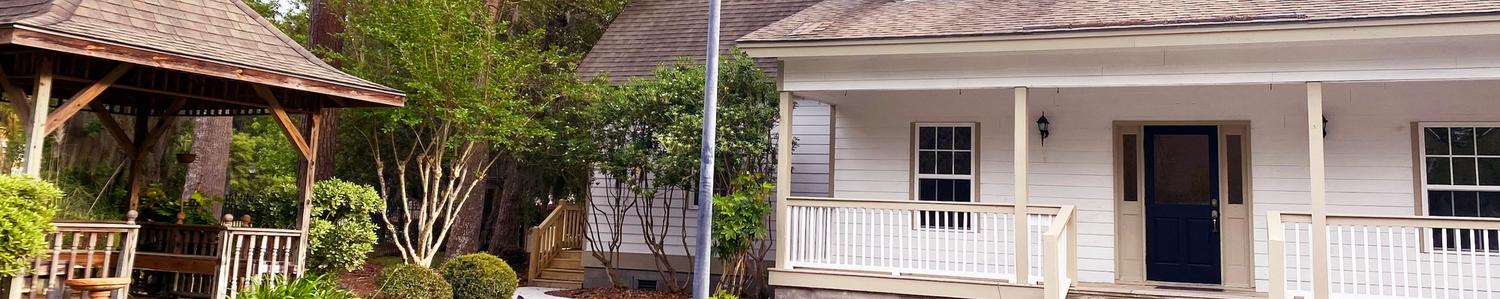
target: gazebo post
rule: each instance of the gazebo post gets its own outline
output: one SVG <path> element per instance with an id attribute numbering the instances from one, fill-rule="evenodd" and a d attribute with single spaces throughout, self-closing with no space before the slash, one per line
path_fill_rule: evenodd
<path id="1" fill-rule="evenodd" d="M 307 154 L 299 159 L 299 165 L 300 169 L 297 180 L 299 198 L 301 203 L 299 211 L 299 220 L 300 244 L 297 251 L 297 258 L 296 275 L 301 276 L 305 271 L 306 259 L 310 244 L 309 233 L 313 202 L 313 189 L 317 170 L 316 160 L 320 138 L 320 130 L 322 119 L 318 113 L 319 109 L 311 109 L 312 113 L 307 113 L 305 125 L 302 130 L 303 136 L 307 136 Z"/>
<path id="2" fill-rule="evenodd" d="M 133 135 L 131 144 L 123 145 L 131 147 L 129 154 L 130 160 L 127 175 L 127 180 L 129 183 L 129 191 L 128 196 L 129 210 L 133 211 L 138 210 L 139 201 L 139 197 L 143 187 L 144 181 L 141 175 L 146 148 L 143 142 L 147 140 L 147 131 L 149 115 L 147 109 L 137 108 L 133 120 Z"/>
<path id="3" fill-rule="evenodd" d="M 48 114 L 53 82 L 53 58 L 49 55 L 41 55 L 36 78 L 34 97 L 29 113 L 29 119 L 24 120 L 27 133 L 27 142 L 24 149 L 22 173 L 35 177 L 40 177 L 40 173 L 44 143 L 46 137 L 45 124 Z"/>

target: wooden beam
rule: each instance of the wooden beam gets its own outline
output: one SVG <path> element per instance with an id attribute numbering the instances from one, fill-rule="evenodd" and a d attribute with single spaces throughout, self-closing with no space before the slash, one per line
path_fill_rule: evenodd
<path id="1" fill-rule="evenodd" d="M 44 141 L 46 137 L 45 120 L 49 106 L 49 101 L 53 84 L 53 56 L 45 55 L 40 58 L 34 93 L 35 99 L 31 102 L 30 118 L 22 121 L 26 127 L 27 137 L 26 146 L 23 153 L 23 173 L 32 176 L 39 176 L 44 153 Z"/>
<path id="2" fill-rule="evenodd" d="M 1028 179 L 1029 157 L 1029 134 L 1028 87 L 1014 87 L 1013 141 L 1014 201 L 1015 210 L 1014 214 L 1015 230 L 1014 234 L 1015 244 L 1015 258 L 1016 274 L 1014 283 L 1025 284 L 1030 284 L 1029 270 L 1030 232 L 1028 221 L 1029 185 Z"/>
<path id="3" fill-rule="evenodd" d="M 255 85 L 254 88 L 257 94 L 268 103 L 272 115 L 282 127 L 284 132 L 303 158 L 311 159 L 313 154 L 307 143 L 295 125 L 290 119 L 280 102 L 272 93 L 269 88 L 263 85 Z"/>
<path id="4" fill-rule="evenodd" d="M 160 118 L 155 126 L 149 131 L 150 133 L 142 140 L 137 140 L 136 144 L 137 148 L 135 155 L 141 157 L 149 153 L 149 149 L 155 145 L 159 139 L 167 133 L 176 119 L 176 115 L 185 105 L 188 100 L 179 98 L 172 103 Z"/>
<path id="5" fill-rule="evenodd" d="M 131 146 L 133 147 L 130 165 L 127 174 L 127 180 L 129 184 L 128 200 L 129 204 L 129 211 L 138 211 L 140 193 L 143 189 L 144 183 L 141 173 L 146 155 L 139 154 L 144 152 L 142 142 L 147 139 L 149 112 L 145 109 L 138 109 L 133 119 L 134 136 L 133 140 L 137 140 Z"/>
<path id="6" fill-rule="evenodd" d="M 95 102 L 90 104 L 92 112 L 98 119 L 98 121 L 127 154 L 133 155 L 135 152 L 135 144 L 113 116 L 106 111 L 102 103 Z"/>
<path id="7" fill-rule="evenodd" d="M 1325 166 L 1323 126 L 1323 85 L 1319 82 L 1307 82 L 1306 86 L 1307 96 L 1307 136 L 1309 143 L 1308 151 L 1309 155 L 1312 226 L 1312 240 L 1313 297 L 1318 299 L 1329 298 L 1330 294 L 1329 265 L 1329 248 L 1327 226 L 1326 203 L 1326 170 Z"/>
<path id="8" fill-rule="evenodd" d="M 102 78 L 84 90 L 80 91 L 71 98 L 62 104 L 54 111 L 47 116 L 45 132 L 49 134 L 62 126 L 65 122 L 90 103 L 112 85 L 119 78 L 126 72 L 130 70 L 134 65 L 129 63 L 121 63 Z"/>
<path id="9" fill-rule="evenodd" d="M 313 188 L 315 184 L 317 165 L 317 157 L 318 146 L 321 136 L 322 116 L 317 112 L 306 114 L 306 125 L 303 131 L 308 137 L 309 154 L 299 160 L 300 171 L 297 179 L 299 204 L 299 221 L 298 221 L 300 236 L 295 273 L 300 276 L 305 272 L 306 259 L 309 246 L 309 231 L 313 207 Z"/>
<path id="10" fill-rule="evenodd" d="M 19 119 L 24 121 L 30 119 L 31 103 L 24 90 L 17 87 L 10 81 L 11 78 L 4 72 L 3 68 L 0 68 L 0 90 L 13 108 Z"/>

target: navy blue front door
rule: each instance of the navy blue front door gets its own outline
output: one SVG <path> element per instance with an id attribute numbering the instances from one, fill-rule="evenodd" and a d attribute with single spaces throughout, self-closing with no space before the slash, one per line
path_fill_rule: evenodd
<path id="1" fill-rule="evenodd" d="M 1213 126 L 1146 126 L 1145 131 L 1144 152 L 1147 259 L 1147 279 L 1157 281 L 1216 284 L 1221 283 L 1221 266 L 1220 237 L 1218 225 L 1219 171 L 1218 155 L 1219 149 L 1217 128 Z"/>

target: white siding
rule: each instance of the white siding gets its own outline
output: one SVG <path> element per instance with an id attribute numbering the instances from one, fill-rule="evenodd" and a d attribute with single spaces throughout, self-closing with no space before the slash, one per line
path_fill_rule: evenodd
<path id="1" fill-rule="evenodd" d="M 829 192 L 829 174 L 830 118 L 832 107 L 823 103 L 807 100 L 798 100 L 793 119 L 793 132 L 797 142 L 793 155 L 793 194 L 799 196 L 827 196 Z M 687 255 L 682 236 L 687 234 L 686 245 L 694 245 L 696 235 L 697 207 L 691 207 L 684 214 L 680 209 L 692 195 L 681 191 L 660 193 L 673 203 L 669 219 L 661 205 L 657 205 L 653 214 L 658 221 L 670 221 L 672 228 L 666 235 L 666 252 L 676 255 Z M 622 230 L 623 237 L 620 252 L 649 254 L 650 250 L 645 243 L 642 224 L 635 211 L 630 211 L 625 218 Z M 592 193 L 594 204 L 608 212 L 610 204 L 609 193 L 612 186 L 609 179 L 596 176 Z M 598 212 L 591 209 L 589 213 L 591 224 L 590 229 L 598 229 L 601 235 L 607 237 L 611 228 Z M 774 236 L 774 221 L 768 227 L 770 235 Z M 683 272 L 690 268 L 678 267 Z"/>
<path id="2" fill-rule="evenodd" d="M 1257 288 L 1266 289 L 1265 211 L 1305 211 L 1309 200 L 1308 161 L 1305 127 L 1305 91 L 1301 84 L 1265 85 L 1032 89 L 1029 124 L 1044 111 L 1052 122 L 1051 135 L 1043 146 L 1032 132 L 1031 167 L 1033 204 L 1075 204 L 1079 209 L 1080 279 L 1091 282 L 1114 281 L 1113 192 L 1111 140 L 1113 120 L 1250 120 L 1256 278 Z M 1451 82 L 1363 83 L 1331 83 L 1326 86 L 1325 111 L 1330 121 L 1327 149 L 1329 212 L 1406 215 L 1415 214 L 1413 189 L 1411 123 L 1418 121 L 1500 121 L 1500 83 L 1482 81 Z M 811 98 L 839 105 L 835 118 L 834 197 L 910 200 L 911 122 L 972 121 L 980 123 L 979 160 L 980 202 L 1009 202 L 1012 196 L 1010 95 L 1008 90 L 956 90 L 948 91 L 860 91 L 804 93 Z"/>

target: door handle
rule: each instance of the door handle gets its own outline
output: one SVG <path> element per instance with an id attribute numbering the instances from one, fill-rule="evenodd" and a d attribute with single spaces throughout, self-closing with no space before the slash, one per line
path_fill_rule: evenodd
<path id="1" fill-rule="evenodd" d="M 1211 210 L 1210 215 L 1212 221 L 1213 229 L 1214 234 L 1219 232 L 1219 211 L 1216 206 Z"/>

